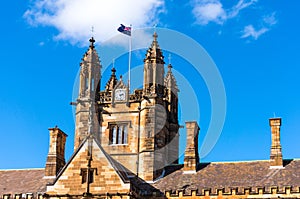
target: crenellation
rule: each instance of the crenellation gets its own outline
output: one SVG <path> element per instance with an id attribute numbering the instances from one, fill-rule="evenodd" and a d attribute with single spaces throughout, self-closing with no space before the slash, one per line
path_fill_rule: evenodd
<path id="1" fill-rule="evenodd" d="M 289 186 L 291 190 L 291 193 L 300 193 L 300 186 Z"/>
<path id="2" fill-rule="evenodd" d="M 40 193 L 38 192 L 36 193 L 23 193 L 5 194 L 1 195 L 0 193 L 0 198 L 3 199 L 43 199 L 44 197 L 44 193 Z"/>
<path id="3" fill-rule="evenodd" d="M 202 188 L 200 192 L 198 189 L 184 190 L 185 189 L 172 190 L 167 190 L 163 192 L 155 191 L 144 191 L 137 188 L 132 187 L 132 191 L 122 192 L 118 189 L 113 188 L 109 189 L 102 187 L 94 187 L 92 190 L 103 193 L 92 194 L 92 196 L 98 198 L 104 196 L 108 196 L 112 198 L 121 198 L 133 196 L 147 198 L 156 198 L 160 197 L 167 198 L 183 198 L 187 199 L 194 198 L 203 199 L 208 198 L 212 199 L 223 198 L 235 198 L 235 194 L 237 198 L 275 198 L 279 197 L 284 198 L 300 198 L 300 191 L 296 192 L 290 193 L 291 187 L 281 187 L 273 186 L 268 190 L 263 187 L 240 187 L 230 188 L 228 193 L 224 188 L 217 188 L 213 190 L 209 188 Z M 47 198 L 52 199 L 56 198 L 67 199 L 73 198 L 79 196 L 83 196 L 75 194 L 71 196 L 66 189 L 65 193 L 57 194 L 29 193 L 3 194 L 0 198 L 11 199 L 43 199 Z M 109 184 L 111 185 L 114 184 L 114 180 L 104 182 L 103 180 L 102 185 Z M 279 190 L 285 190 L 285 192 L 280 193 Z M 80 188 L 75 188 L 75 190 L 80 191 Z M 299 187 L 296 188 L 299 189 Z"/>
<path id="4" fill-rule="evenodd" d="M 289 191 L 286 191 L 281 193 L 277 190 L 281 189 L 284 190 L 288 190 L 291 188 L 289 187 L 278 187 L 274 186 L 276 187 L 271 187 L 270 190 L 265 190 L 264 187 L 237 187 L 228 189 L 227 191 L 223 188 L 209 189 L 211 188 L 202 188 L 201 190 L 197 189 L 193 190 L 194 189 L 188 190 L 179 189 L 177 190 L 166 190 L 164 193 L 167 199 L 168 198 L 185 198 L 187 199 L 191 197 L 202 199 L 203 198 L 265 198 L 276 197 L 276 198 L 280 196 L 284 198 L 286 197 L 289 198 L 299 198 L 300 196 L 300 192 L 294 193 L 289 193 Z M 257 190 L 255 191 L 250 191 L 252 190 Z"/>

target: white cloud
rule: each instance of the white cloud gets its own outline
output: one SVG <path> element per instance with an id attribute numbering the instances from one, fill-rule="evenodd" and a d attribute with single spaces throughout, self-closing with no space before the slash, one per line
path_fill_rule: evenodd
<path id="1" fill-rule="evenodd" d="M 247 1 L 243 0 L 239 0 L 239 2 L 234 6 L 230 9 L 228 16 L 228 18 L 233 18 L 237 16 L 241 10 L 242 10 L 252 5 L 258 1 L 259 0 L 253 0 Z"/>
<path id="2" fill-rule="evenodd" d="M 252 26 L 254 25 L 249 25 L 244 27 L 243 33 L 241 37 L 242 38 L 247 38 L 251 37 L 256 40 L 262 35 L 267 32 L 271 30 L 272 26 L 275 26 L 273 25 L 277 24 L 277 20 L 275 16 L 276 14 L 274 11 L 272 14 L 262 17 L 262 21 L 263 27 L 258 30 L 257 30 Z"/>
<path id="3" fill-rule="evenodd" d="M 193 14 L 196 19 L 196 23 L 200 25 L 206 25 L 211 22 L 219 24 L 223 24 L 227 21 L 234 18 L 238 17 L 242 10 L 246 9 L 254 5 L 259 1 L 257 0 L 238 0 L 237 4 L 236 4 L 230 8 L 226 9 L 221 2 L 221 0 L 190 0 L 193 7 Z M 262 35 L 271 30 L 272 26 L 277 24 L 276 14 L 274 11 L 272 14 L 266 15 L 262 17 L 260 29 L 256 29 L 252 24 L 244 27 L 241 38 L 252 38 L 256 40 Z M 219 34 L 220 36 L 220 31 Z"/>
<path id="4" fill-rule="evenodd" d="M 149 0 L 145 1 L 137 0 L 91 0 L 87 1 L 83 0 L 36 0 L 30 8 L 24 13 L 24 17 L 31 26 L 48 26 L 55 27 L 59 32 L 55 39 L 69 40 L 72 43 L 86 43 L 91 34 L 91 27 L 94 26 L 94 34 L 97 41 L 103 41 L 118 33 L 116 29 L 117 29 L 121 22 L 125 25 L 133 24 L 133 28 L 139 27 L 151 26 L 156 23 L 158 14 L 164 11 L 164 0 Z"/>
<path id="5" fill-rule="evenodd" d="M 276 14 L 274 11 L 272 14 L 264 16 L 263 19 L 264 23 L 267 25 L 272 26 L 276 24 L 277 24 L 277 20 L 275 16 Z"/>
<path id="6" fill-rule="evenodd" d="M 202 25 L 206 25 L 210 22 L 214 22 L 218 24 L 222 24 L 229 19 L 236 17 L 239 13 L 242 10 L 252 5 L 259 0 L 239 0 L 239 1 L 236 5 L 229 9 L 224 9 L 222 4 L 220 0 L 193 0 L 192 4 L 194 8 L 193 9 L 193 14 L 196 19 L 196 23 Z"/>
<path id="7" fill-rule="evenodd" d="M 241 38 L 246 38 L 251 37 L 256 40 L 263 34 L 267 32 L 268 30 L 269 32 L 269 29 L 264 27 L 258 30 L 254 30 L 256 29 L 252 26 L 254 25 L 247 25 L 249 26 L 245 26 L 243 32 L 243 36 L 242 34 Z"/>
<path id="8" fill-rule="evenodd" d="M 210 22 L 214 22 L 220 24 L 222 24 L 226 19 L 227 18 L 225 10 L 223 8 L 222 4 L 217 0 L 211 0 L 209 1 L 198 1 L 194 6 L 193 13 L 196 19 L 196 23 L 203 25 L 205 25 L 209 23 Z"/>

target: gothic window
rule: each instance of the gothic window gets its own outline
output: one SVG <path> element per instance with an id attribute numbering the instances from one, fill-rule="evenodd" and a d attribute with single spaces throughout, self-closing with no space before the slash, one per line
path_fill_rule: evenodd
<path id="1" fill-rule="evenodd" d="M 92 86 L 91 90 L 94 91 L 94 77 L 92 80 Z"/>
<path id="2" fill-rule="evenodd" d="M 115 145 L 118 144 L 127 144 L 128 142 L 128 123 L 119 123 L 117 124 L 110 124 L 109 131 L 110 129 L 109 136 L 109 144 Z"/>

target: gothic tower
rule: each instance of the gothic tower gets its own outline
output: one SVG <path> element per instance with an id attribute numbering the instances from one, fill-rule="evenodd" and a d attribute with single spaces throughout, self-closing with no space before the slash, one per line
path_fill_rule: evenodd
<path id="1" fill-rule="evenodd" d="M 77 100 L 75 103 L 76 107 L 76 113 L 75 140 L 74 149 L 76 150 L 85 137 L 90 133 L 94 135 L 97 138 L 99 138 L 99 126 L 97 112 L 95 104 L 95 97 L 98 92 L 100 88 L 101 70 L 101 65 L 100 60 L 94 45 L 95 41 L 93 37 L 89 40 L 90 42 L 89 48 L 84 55 L 80 64 L 80 75 L 79 92 Z"/>
<path id="2" fill-rule="evenodd" d="M 144 74 L 143 95 L 143 99 L 141 102 L 141 125 L 140 148 L 139 174 L 141 178 L 147 181 L 152 181 L 162 175 L 164 167 L 172 163 L 176 163 L 178 155 L 178 141 L 173 140 L 179 138 L 178 137 L 178 120 L 172 111 L 177 111 L 177 91 L 178 91 L 175 79 L 170 70 L 168 73 L 168 77 L 164 78 L 164 57 L 158 44 L 157 37 L 158 37 L 155 32 L 153 36 L 153 41 L 150 47 L 147 51 L 144 61 Z M 174 93 L 168 93 L 168 89 L 172 90 L 172 88 L 176 88 Z M 173 146 L 168 144 L 173 141 Z"/>
<path id="3" fill-rule="evenodd" d="M 178 150 L 179 146 L 178 137 L 178 90 L 176 80 L 171 70 L 172 66 L 170 64 L 166 77 L 164 70 L 164 57 L 157 40 L 158 35 L 154 32 L 152 44 L 147 51 L 144 61 L 144 77 L 143 88 L 136 89 L 130 94 L 128 85 L 124 84 L 121 75 L 118 80 L 114 66 L 111 71 L 111 75 L 102 91 L 92 92 L 97 87 L 95 83 L 100 81 L 100 71 L 101 67 L 98 56 L 94 48 L 94 42 L 92 39 L 90 47 L 81 64 L 80 89 L 76 110 L 76 132 L 75 149 L 90 131 L 95 135 L 105 152 L 134 174 L 147 181 L 153 181 L 163 174 L 164 168 L 168 165 L 178 162 Z M 97 110 L 93 116 L 94 120 L 88 119 L 89 111 L 92 110 L 95 97 L 96 101 Z M 93 84 L 95 87 L 88 87 Z M 88 127 L 93 127 L 92 131 Z M 93 122 L 92 126 L 89 121 Z"/>

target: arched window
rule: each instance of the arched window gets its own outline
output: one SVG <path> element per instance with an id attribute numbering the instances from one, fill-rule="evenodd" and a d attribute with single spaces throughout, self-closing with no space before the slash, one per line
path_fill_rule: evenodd
<path id="1" fill-rule="evenodd" d="M 119 124 L 110 124 L 109 141 L 110 144 L 127 144 L 128 142 L 128 123 L 121 123 Z"/>
<path id="2" fill-rule="evenodd" d="M 123 125 L 119 125 L 121 126 L 118 126 L 118 144 L 124 144 L 122 143 L 123 131 Z"/>
<path id="3" fill-rule="evenodd" d="M 123 131 L 123 143 L 125 144 L 129 143 L 127 142 L 128 136 L 128 127 L 129 126 L 125 125 Z"/>
<path id="4" fill-rule="evenodd" d="M 112 138 L 112 144 L 117 144 L 117 126 L 115 126 L 113 127 Z"/>
<path id="5" fill-rule="evenodd" d="M 93 87 L 95 87 L 94 82 L 94 78 L 92 78 L 92 86 L 91 90 L 94 91 L 95 88 Z"/>

